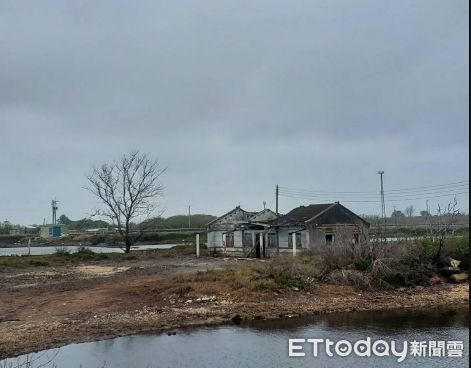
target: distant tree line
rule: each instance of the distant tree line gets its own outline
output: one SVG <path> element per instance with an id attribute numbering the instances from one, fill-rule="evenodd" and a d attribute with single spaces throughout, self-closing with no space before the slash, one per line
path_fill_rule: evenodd
<path id="1" fill-rule="evenodd" d="M 204 214 L 195 214 L 190 216 L 190 222 L 187 215 L 179 215 L 173 216 L 166 218 L 160 217 L 156 217 L 143 222 L 140 225 L 143 230 L 161 229 L 168 228 L 188 228 L 189 224 L 190 224 L 192 228 L 200 228 L 205 227 L 208 223 L 217 218 L 216 216 Z"/>
<path id="2" fill-rule="evenodd" d="M 97 228 L 108 228 L 113 227 L 108 222 L 101 220 L 95 220 L 88 218 L 83 218 L 79 220 L 72 220 L 68 218 L 64 213 L 58 219 L 58 224 L 62 224 L 67 226 L 69 230 L 80 230 L 78 231 Z"/>
<path id="3" fill-rule="evenodd" d="M 154 230 L 168 228 L 172 228 L 179 229 L 188 227 L 188 216 L 184 215 L 177 215 L 175 216 L 171 216 L 167 218 L 161 217 L 157 217 L 144 221 L 136 226 L 143 230 Z M 90 229 L 103 228 L 113 228 L 116 227 L 103 220 L 94 220 L 89 218 L 85 218 L 73 221 L 64 214 L 58 218 L 58 223 L 67 226 L 69 230 L 73 230 L 82 231 Z M 204 214 L 195 214 L 190 217 L 191 228 L 200 228 L 205 227 L 208 223 L 216 218 L 216 216 Z"/>

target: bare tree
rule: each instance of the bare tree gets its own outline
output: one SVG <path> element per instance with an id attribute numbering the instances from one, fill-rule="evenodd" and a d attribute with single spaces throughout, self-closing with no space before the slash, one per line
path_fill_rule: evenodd
<path id="1" fill-rule="evenodd" d="M 458 203 L 456 197 L 454 197 L 454 200 L 448 204 L 446 208 L 442 208 L 438 204 L 437 217 L 436 216 L 437 222 L 432 225 L 432 240 L 438 243 L 437 251 L 433 259 L 436 264 L 440 259 L 446 239 L 453 231 L 453 226 L 455 225 L 457 218 L 460 214 L 459 210 L 457 208 Z"/>
<path id="2" fill-rule="evenodd" d="M 415 211 L 415 209 L 413 205 L 408 206 L 405 210 L 405 214 L 409 217 L 412 217 L 414 215 Z"/>
<path id="3" fill-rule="evenodd" d="M 125 247 L 125 253 L 129 252 L 133 244 L 140 235 L 134 232 L 132 221 L 140 217 L 147 217 L 156 209 L 156 199 L 162 194 L 163 188 L 159 181 L 159 177 L 166 169 L 160 169 L 158 162 L 149 158 L 146 154 L 141 154 L 137 150 L 124 155 L 120 160 L 106 163 L 94 168 L 91 174 L 87 176 L 89 185 L 85 188 L 99 198 L 102 203 L 102 208 L 95 211 L 95 215 L 108 218 L 117 228 Z"/>

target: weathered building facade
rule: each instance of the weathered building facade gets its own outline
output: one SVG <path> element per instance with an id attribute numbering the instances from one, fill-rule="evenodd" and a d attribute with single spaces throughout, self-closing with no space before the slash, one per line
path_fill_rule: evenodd
<path id="1" fill-rule="evenodd" d="M 251 256 L 261 257 L 266 256 L 264 244 L 265 234 L 269 227 L 268 222 L 275 219 L 276 215 L 273 211 L 266 209 L 259 212 L 249 212 L 244 210 L 238 206 L 233 210 L 207 224 L 208 249 L 211 254 L 221 254 L 239 256 Z"/>
<path id="2" fill-rule="evenodd" d="M 50 238 L 59 237 L 65 235 L 66 235 L 66 226 L 61 224 L 51 224 L 47 225 L 44 225 L 40 226 L 39 231 L 39 236 L 42 238 Z"/>
<path id="3" fill-rule="evenodd" d="M 336 201 L 335 203 L 319 204 L 297 207 L 285 215 L 277 216 L 272 210 L 266 210 L 259 212 L 247 212 L 238 207 L 208 224 L 208 249 L 211 254 L 219 254 L 243 256 L 267 257 L 274 254 L 293 251 L 293 243 L 295 242 L 297 251 L 312 249 L 330 244 L 336 244 L 357 243 L 361 241 L 368 241 L 368 233 L 369 223 Z"/>
<path id="4" fill-rule="evenodd" d="M 357 243 L 361 241 L 368 241 L 368 233 L 369 223 L 336 201 L 335 203 L 326 204 L 315 204 L 307 206 L 300 206 L 270 222 L 270 226 L 269 233 L 274 233 L 278 242 L 277 247 L 277 251 L 288 251 L 293 249 L 293 234 L 295 234 L 297 249 L 315 249 L 330 244 L 334 244 Z"/>

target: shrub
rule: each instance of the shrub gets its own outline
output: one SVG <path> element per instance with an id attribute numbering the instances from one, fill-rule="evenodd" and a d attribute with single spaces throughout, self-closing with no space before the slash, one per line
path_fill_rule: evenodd
<path id="1" fill-rule="evenodd" d="M 29 263 L 29 265 L 34 266 L 48 266 L 49 264 L 48 262 L 36 260 L 30 260 Z"/>
<path id="2" fill-rule="evenodd" d="M 251 290 L 261 291 L 268 290 L 273 291 L 277 291 L 279 288 L 274 279 L 257 279 L 253 281 L 252 281 L 250 285 Z"/>
<path id="3" fill-rule="evenodd" d="M 328 282 L 350 285 L 354 286 L 361 290 L 370 289 L 371 287 L 371 274 L 355 270 L 335 270 L 324 276 L 324 280 Z"/>
<path id="4" fill-rule="evenodd" d="M 55 250 L 55 254 L 61 256 L 65 256 L 70 254 L 70 252 L 67 248 L 63 247 L 56 247 Z"/>
<path id="5" fill-rule="evenodd" d="M 376 267 L 373 274 L 375 283 L 386 283 L 393 287 L 404 286 L 428 285 L 432 272 L 416 258 L 411 257 L 408 261 L 404 259 L 391 261 L 386 264 L 384 264 L 380 267 Z"/>
<path id="6" fill-rule="evenodd" d="M 86 247 L 82 246 L 81 246 L 77 249 L 77 253 L 83 255 L 94 255 L 95 253 L 93 251 Z"/>
<path id="7" fill-rule="evenodd" d="M 444 242 L 442 252 L 440 259 L 436 260 L 436 265 L 440 267 L 449 265 L 450 258 L 461 261 L 460 267 L 466 271 L 469 267 L 469 258 L 470 254 L 469 249 L 469 233 L 465 233 L 464 235 L 453 236 L 445 239 Z M 437 254 L 439 242 L 429 237 L 421 240 L 420 244 L 421 244 L 425 258 L 425 261 L 432 262 L 434 256 Z"/>
<path id="8" fill-rule="evenodd" d="M 406 280 L 400 273 L 388 272 L 381 276 L 381 280 L 390 285 L 396 287 L 405 285 Z"/>
<path id="9" fill-rule="evenodd" d="M 287 272 L 278 272 L 280 273 L 276 273 L 272 276 L 274 280 L 275 284 L 279 286 L 279 288 L 284 288 L 295 287 L 301 289 L 306 289 L 308 285 L 307 282 L 302 279 L 302 278 Z"/>
<path id="10" fill-rule="evenodd" d="M 355 260 L 354 259 L 353 265 L 354 269 L 358 270 L 359 271 L 366 271 L 371 269 L 371 259 L 359 258 Z"/>
<path id="11" fill-rule="evenodd" d="M 92 245 L 96 245 L 101 244 L 107 242 L 106 236 L 101 234 L 99 235 L 94 235 L 90 237 L 90 242 Z"/>

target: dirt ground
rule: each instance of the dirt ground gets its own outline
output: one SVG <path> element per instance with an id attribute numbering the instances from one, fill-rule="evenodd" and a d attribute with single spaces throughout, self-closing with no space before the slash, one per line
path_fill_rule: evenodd
<path id="1" fill-rule="evenodd" d="M 118 265 L 112 263 L 88 264 L 58 267 L 0 268 L 0 359 L 46 348 L 56 347 L 69 343 L 102 339 L 147 331 L 166 331 L 185 326 L 226 322 L 234 318 L 251 319 L 269 319 L 296 315 L 341 312 L 357 310 L 380 310 L 469 303 L 468 284 L 443 284 L 425 288 L 403 289 L 399 291 L 359 291 L 349 286 L 325 284 L 314 284 L 310 291 L 288 290 L 281 292 L 257 292 L 241 294 L 224 287 L 209 286 L 203 282 L 191 292 L 182 289 L 178 277 L 213 269 L 232 269 L 255 260 L 213 258 L 205 257 L 197 259 L 193 256 L 156 259 L 149 261 L 122 263 Z"/>

